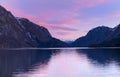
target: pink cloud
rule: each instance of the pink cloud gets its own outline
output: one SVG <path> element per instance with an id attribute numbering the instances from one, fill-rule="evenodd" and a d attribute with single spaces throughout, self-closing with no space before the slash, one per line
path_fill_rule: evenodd
<path id="1" fill-rule="evenodd" d="M 81 15 L 75 12 L 79 10 L 81 10 L 83 8 L 93 7 L 94 6 L 107 2 L 107 0 L 96 0 L 98 1 L 94 0 L 89 1 L 87 0 L 79 0 L 75 1 L 71 0 L 72 1 L 66 0 L 65 1 L 66 1 L 73 2 L 73 5 L 70 6 L 69 9 L 56 9 L 58 10 L 54 9 L 50 9 L 49 12 L 47 9 L 47 14 L 45 10 L 44 12 L 46 13 L 42 15 L 48 19 L 45 20 L 46 23 L 51 24 L 66 24 L 70 25 L 71 24 L 75 24 L 76 23 L 77 24 L 82 22 L 82 20 L 81 19 L 77 19 L 75 18 Z M 65 2 L 63 1 L 65 0 L 63 0 L 61 1 Z M 47 18 L 48 16 L 50 18 Z M 52 10 L 52 14 L 51 12 Z"/>
<path id="2" fill-rule="evenodd" d="M 71 6 L 71 10 L 73 10 L 77 11 L 82 9 L 89 8 L 102 4 L 108 2 L 108 0 L 76 0 L 75 3 L 75 4 L 72 8 Z"/>
<path id="3" fill-rule="evenodd" d="M 16 8 L 11 7 L 10 5 L 4 4 L 3 6 L 7 9 L 9 10 L 7 11 L 10 11 L 17 16 L 24 17 L 26 17 L 32 19 L 34 18 L 34 16 L 29 14 L 25 13 L 22 11 Z"/>
<path id="4" fill-rule="evenodd" d="M 46 21 L 46 23 L 51 24 L 60 24 L 58 25 L 67 24 L 69 25 L 74 24 L 81 23 L 81 20 L 79 19 L 77 19 L 71 16 L 63 16 L 65 15 L 61 16 L 61 18 L 59 18 L 59 16 L 54 18 L 50 18 L 50 19 Z"/>
<path id="5" fill-rule="evenodd" d="M 92 1 L 86 0 L 63 0 L 59 1 L 59 2 L 55 0 L 47 1 L 39 0 L 41 1 L 35 1 L 31 0 L 30 2 L 31 2 L 36 4 L 35 7 L 33 3 L 33 7 L 31 6 L 30 5 L 31 9 L 27 9 L 27 10 L 31 10 L 33 13 L 34 14 L 30 14 L 23 11 L 25 10 L 21 10 L 16 7 L 16 9 L 14 6 L 14 8 L 7 4 L 7 5 L 4 6 L 15 14 L 15 15 L 25 17 L 37 23 L 38 23 L 42 22 L 40 23 L 53 24 L 60 24 L 58 25 L 66 24 L 71 25 L 76 23 L 77 24 L 81 23 L 82 21 L 81 19 L 77 19 L 75 18 L 81 15 L 75 12 L 83 8 L 85 8 L 92 7 L 100 4 L 106 2 L 106 0 L 90 0 Z M 17 3 L 21 4 L 21 1 L 17 0 L 15 0 L 15 2 L 14 1 L 11 3 L 15 3 L 14 4 Z M 42 5 L 38 7 L 38 2 L 39 3 L 40 3 L 39 5 Z M 55 7 L 54 4 L 57 5 L 55 9 Z M 41 8 L 40 9 L 40 10 L 37 9 Z M 9 1 L 11 0 L 7 0 Z M 35 15 L 34 13 L 35 11 Z M 45 6 L 46 5 L 48 6 Z M 57 8 L 59 9 L 56 9 Z M 36 14 L 37 13 L 39 14 Z"/>
<path id="6" fill-rule="evenodd" d="M 28 6 L 30 6 L 30 7 L 31 8 L 26 10 L 32 10 L 30 11 L 34 13 L 32 14 L 31 14 L 24 12 L 24 11 L 17 8 L 11 8 L 7 5 L 8 7 L 7 8 L 9 9 L 18 16 L 22 16 L 33 20 L 37 22 L 42 22 L 50 24 L 52 23 L 53 24 L 66 24 L 70 25 L 68 24 L 80 23 L 81 21 L 80 19 L 76 19 L 74 18 L 81 15 L 79 14 L 78 14 L 75 12 L 83 8 L 85 8 L 92 7 L 103 3 L 107 1 L 105 0 L 90 0 L 92 1 L 86 0 L 67 0 L 55 1 L 57 0 L 45 1 L 41 0 L 37 1 L 32 0 L 30 1 L 29 2 Z M 15 2 L 13 1 L 12 3 L 18 3 L 22 6 L 23 3 L 24 1 L 21 3 L 21 1 L 17 0 L 15 0 Z M 29 5 L 33 4 L 33 6 L 31 6 Z M 9 1 L 11 0 L 7 0 Z M 26 0 L 25 2 L 27 2 Z M 35 4 L 37 5 L 34 5 Z M 42 6 L 39 6 L 40 5 Z"/>
<path id="7" fill-rule="evenodd" d="M 50 26 L 51 29 L 57 30 L 70 31 L 77 31 L 77 29 L 70 28 L 70 27 L 58 26 Z"/>
<path id="8" fill-rule="evenodd" d="M 26 18 L 36 23 L 37 23 L 37 17 L 33 15 L 26 13 L 23 11 L 16 8 L 14 8 L 11 6 L 7 4 L 4 4 L 3 6 L 14 15 L 22 18 Z"/>
<path id="9" fill-rule="evenodd" d="M 114 12 L 108 15 L 108 17 L 120 17 L 120 11 L 115 11 L 117 12 Z"/>
<path id="10" fill-rule="evenodd" d="M 26 13 L 25 12 L 21 10 L 11 6 L 7 4 L 3 4 L 5 5 L 1 5 L 4 7 L 14 15 L 20 17 L 26 18 L 32 21 L 32 22 L 36 22 L 34 23 L 41 25 L 42 23 L 42 26 L 46 26 L 46 25 L 43 20 L 47 19 L 48 18 L 47 15 L 41 16 L 36 17 L 36 16 Z M 47 25 L 49 25 L 48 23 Z M 42 19 L 42 20 L 41 21 L 41 19 Z"/>
<path id="11" fill-rule="evenodd" d="M 49 1 L 43 0 L 27 0 L 21 1 L 23 0 L 17 0 L 11 1 L 13 0 L 8 0 L 8 3 L 3 5 L 14 14 L 15 14 L 15 16 L 28 18 L 29 19 L 34 22 L 42 26 L 45 26 L 55 37 L 60 37 L 62 39 L 64 35 L 66 36 L 64 37 L 69 39 L 71 37 L 72 39 L 79 36 L 83 35 L 84 34 L 79 31 L 79 33 L 76 33 L 78 30 L 74 28 L 74 27 L 76 23 L 79 27 L 80 26 L 84 24 L 88 24 L 92 22 L 94 22 L 100 20 L 100 18 L 89 18 L 85 20 L 81 19 L 81 14 L 77 12 L 82 10 L 82 9 L 94 7 L 101 4 L 105 3 L 109 0 L 59 0 L 61 1 L 53 0 L 47 0 Z M 119 15 L 117 12 L 115 15 Z M 63 36 L 59 36 L 59 34 L 63 35 Z M 67 31 L 68 32 L 63 32 L 63 31 Z M 13 4 L 10 4 L 11 3 Z"/>
<path id="12" fill-rule="evenodd" d="M 81 4 L 83 8 L 86 7 L 91 7 L 104 3 L 108 1 L 106 0 L 77 0 L 77 2 Z"/>
<path id="13" fill-rule="evenodd" d="M 57 35 L 62 35 L 67 36 L 71 34 L 70 32 L 56 32 Z"/>

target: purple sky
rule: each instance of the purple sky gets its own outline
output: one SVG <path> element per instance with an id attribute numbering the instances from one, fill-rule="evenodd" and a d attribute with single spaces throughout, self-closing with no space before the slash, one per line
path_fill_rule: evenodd
<path id="1" fill-rule="evenodd" d="M 113 27 L 119 24 L 120 22 L 120 0 L 0 0 L 0 5 L 2 5 L 13 13 L 15 16 L 20 17 L 28 18 L 30 20 L 40 25 L 45 27 L 49 30 L 53 37 L 56 37 L 62 40 L 74 40 L 86 34 L 90 29 L 95 27 L 104 25 L 106 26 Z"/>

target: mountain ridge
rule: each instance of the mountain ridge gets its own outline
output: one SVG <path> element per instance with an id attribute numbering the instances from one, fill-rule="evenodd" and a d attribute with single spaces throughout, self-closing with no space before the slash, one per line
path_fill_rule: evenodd
<path id="1" fill-rule="evenodd" d="M 112 29 L 112 31 L 107 37 L 104 41 L 98 44 L 93 44 L 89 46 L 92 47 L 120 47 L 120 24 L 118 25 Z"/>
<path id="2" fill-rule="evenodd" d="M 95 28 L 94 28 L 89 31 L 85 36 L 79 38 L 73 42 L 73 46 L 80 47 L 87 47 L 91 44 L 96 44 L 101 42 L 106 38 L 106 34 L 107 36 L 108 34 L 111 30 L 111 28 L 104 26 L 100 26 Z"/>
<path id="3" fill-rule="evenodd" d="M 16 17 L 9 11 L 4 8 L 5 7 L 0 6 L 0 48 L 10 48 L 33 47 L 70 47 L 79 47 L 100 46 L 116 46 L 120 44 L 119 39 L 120 41 L 120 24 L 113 28 L 112 28 L 105 26 L 99 26 L 90 30 L 86 35 L 81 37 L 77 39 L 72 43 L 71 41 L 70 43 L 68 42 L 66 43 L 56 38 L 52 37 L 52 36 L 48 30 L 44 27 L 36 24 L 25 18 Z"/>
<path id="4" fill-rule="evenodd" d="M 52 47 L 52 46 L 56 47 L 60 47 L 67 46 L 67 44 L 63 42 L 62 41 L 52 37 L 48 30 L 42 26 L 40 26 L 32 22 L 25 18 L 20 18 L 13 16 L 11 12 L 7 11 L 6 9 L 1 6 L 0 7 L 0 48 L 14 48 L 29 47 Z"/>
<path id="5" fill-rule="evenodd" d="M 78 47 L 90 47 L 88 46 L 92 47 L 97 46 L 95 47 L 100 46 L 102 47 L 103 46 L 108 46 L 106 47 L 113 46 L 117 46 L 113 44 L 117 42 L 115 41 L 118 41 L 117 45 L 119 45 L 120 41 L 119 43 L 120 35 L 120 24 L 118 25 L 116 27 L 112 28 L 110 28 L 106 26 L 100 26 L 92 29 L 86 34 L 88 35 L 79 38 L 73 42 L 73 46 Z M 112 44 L 110 45 L 109 46 L 107 43 Z M 107 44 L 108 45 L 103 45 L 105 44 L 104 43 Z"/>

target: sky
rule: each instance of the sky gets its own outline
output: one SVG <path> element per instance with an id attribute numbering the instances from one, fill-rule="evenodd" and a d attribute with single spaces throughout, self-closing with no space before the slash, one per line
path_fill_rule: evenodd
<path id="1" fill-rule="evenodd" d="M 120 24 L 120 0 L 0 0 L 0 5 L 4 6 L 7 10 L 11 11 L 16 17 L 21 17 L 26 18 L 35 23 L 45 27 L 48 29 L 52 36 L 58 38 L 62 40 L 74 40 L 85 35 L 86 35 L 89 30 L 98 26 L 105 26 L 112 27 L 112 28 Z"/>

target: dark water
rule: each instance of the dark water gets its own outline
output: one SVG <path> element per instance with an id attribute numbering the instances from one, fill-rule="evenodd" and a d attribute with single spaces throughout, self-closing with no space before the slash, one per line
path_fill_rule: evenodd
<path id="1" fill-rule="evenodd" d="M 23 49 L 21 50 L 0 50 L 0 77 L 120 77 L 120 49 L 52 49 L 43 49 Z"/>

